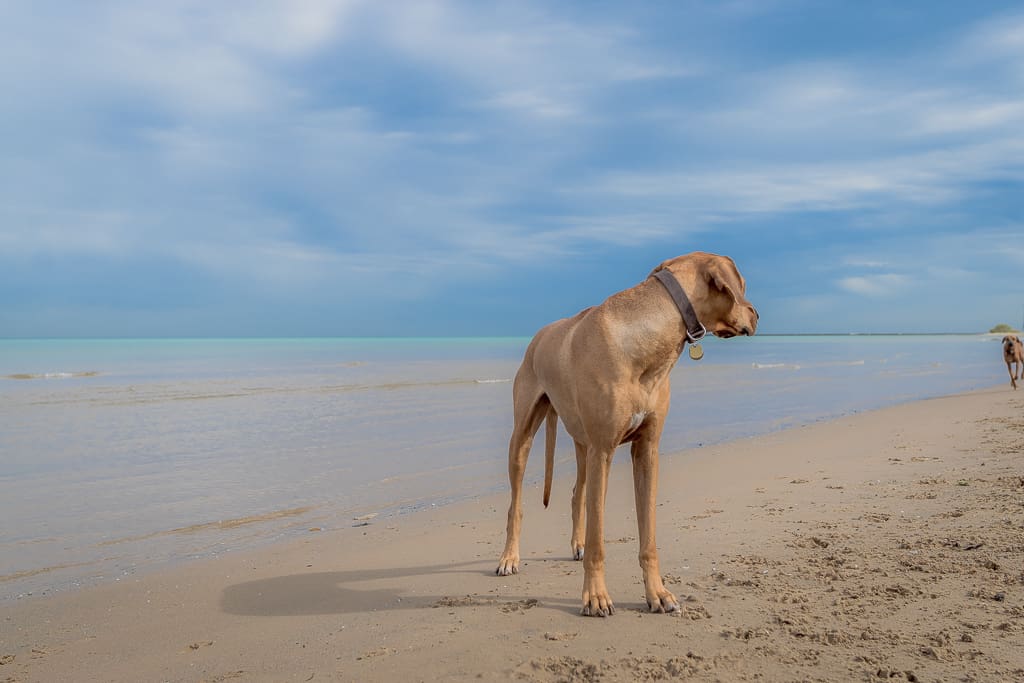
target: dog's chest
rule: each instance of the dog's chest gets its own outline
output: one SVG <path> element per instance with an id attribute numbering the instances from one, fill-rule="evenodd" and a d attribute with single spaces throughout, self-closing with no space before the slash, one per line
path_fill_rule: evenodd
<path id="1" fill-rule="evenodd" d="M 636 412 L 631 415 L 630 421 L 627 429 L 628 433 L 634 431 L 641 426 L 649 413 L 645 411 Z"/>

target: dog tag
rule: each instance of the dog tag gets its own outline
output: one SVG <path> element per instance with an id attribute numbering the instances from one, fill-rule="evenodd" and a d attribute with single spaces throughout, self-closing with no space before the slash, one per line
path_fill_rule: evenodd
<path id="1" fill-rule="evenodd" d="M 701 346 L 698 342 L 690 345 L 689 350 L 689 355 L 692 360 L 697 361 L 701 360 L 704 354 Z"/>

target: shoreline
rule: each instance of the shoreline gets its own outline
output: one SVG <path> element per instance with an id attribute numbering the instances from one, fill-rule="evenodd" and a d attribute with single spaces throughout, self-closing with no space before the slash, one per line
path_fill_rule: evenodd
<path id="1" fill-rule="evenodd" d="M 921 400 L 691 450 L 662 454 L 657 535 L 663 576 L 684 607 L 678 615 L 645 614 L 636 558 L 636 532 L 628 457 L 617 453 L 609 485 L 606 538 L 607 578 L 618 613 L 606 620 L 578 617 L 582 564 L 568 560 L 570 467 L 557 470 L 551 508 L 543 510 L 536 483 L 525 491 L 523 573 L 508 578 L 492 575 L 503 540 L 507 490 L 409 514 L 369 518 L 366 525 L 323 531 L 77 590 L 0 605 L 0 681 L 70 680 L 295 681 L 316 680 L 627 680 L 679 676 L 703 680 L 866 680 L 882 671 L 899 680 L 949 678 L 1002 681 L 1024 675 L 1024 477 L 1024 396 L 999 385 L 970 393 Z"/>

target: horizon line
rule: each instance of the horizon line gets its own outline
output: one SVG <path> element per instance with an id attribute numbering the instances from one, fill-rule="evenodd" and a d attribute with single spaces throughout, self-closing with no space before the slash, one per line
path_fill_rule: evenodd
<path id="1" fill-rule="evenodd" d="M 531 339 L 535 333 L 528 335 L 354 335 L 350 336 L 336 335 L 292 335 L 274 336 L 254 335 L 224 336 L 220 335 L 202 336 L 112 336 L 108 337 L 88 336 L 28 336 L 0 337 L 0 341 L 159 341 L 176 340 L 180 341 L 309 340 L 378 340 L 386 339 L 401 340 L 496 340 Z M 1022 332 L 1015 329 L 1002 332 L 983 331 L 909 332 L 793 332 L 759 333 L 754 337 L 861 336 L 947 336 L 994 335 Z"/>

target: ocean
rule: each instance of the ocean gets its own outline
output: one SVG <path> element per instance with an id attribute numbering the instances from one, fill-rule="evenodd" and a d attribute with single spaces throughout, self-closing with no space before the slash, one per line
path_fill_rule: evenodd
<path id="1" fill-rule="evenodd" d="M 507 446 L 511 423 L 511 382 L 529 338 L 436 339 L 350 339 L 0 340 L 0 602 L 124 578 L 137 572 L 188 559 L 208 557 L 319 529 L 352 526 L 507 488 Z M 848 336 L 771 336 L 705 341 L 705 359 L 695 363 L 684 354 L 672 375 L 673 399 L 661 445 L 662 457 L 685 457 L 684 449 L 770 432 L 898 403 L 1009 383 L 997 338 L 985 335 L 854 335 Z M 571 441 L 560 429 L 555 475 L 570 475 L 575 465 Z M 539 434 L 526 474 L 530 483 L 543 477 L 543 434 Z M 504 531 L 503 509 L 493 521 L 496 537 Z"/>

